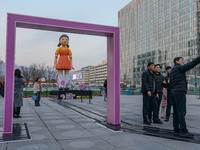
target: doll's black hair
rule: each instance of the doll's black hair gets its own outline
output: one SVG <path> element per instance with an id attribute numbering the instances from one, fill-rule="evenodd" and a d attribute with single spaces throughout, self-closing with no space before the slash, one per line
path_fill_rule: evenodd
<path id="1" fill-rule="evenodd" d="M 67 37 L 69 40 L 69 38 L 66 34 L 62 34 L 59 39 L 59 40 L 63 37 Z M 56 46 L 60 47 L 62 45 L 60 43 Z M 67 48 L 69 48 L 69 45 L 67 45 Z"/>

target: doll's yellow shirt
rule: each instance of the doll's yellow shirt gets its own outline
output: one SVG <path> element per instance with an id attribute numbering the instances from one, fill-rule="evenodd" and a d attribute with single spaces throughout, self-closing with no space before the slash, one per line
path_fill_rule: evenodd
<path id="1" fill-rule="evenodd" d="M 63 50 L 67 50 L 68 49 L 69 51 L 69 55 L 73 55 L 72 54 L 71 50 L 67 48 L 68 47 L 61 47 L 56 50 L 55 54 L 58 55 L 59 55 L 59 52 L 60 48 L 62 49 Z"/>

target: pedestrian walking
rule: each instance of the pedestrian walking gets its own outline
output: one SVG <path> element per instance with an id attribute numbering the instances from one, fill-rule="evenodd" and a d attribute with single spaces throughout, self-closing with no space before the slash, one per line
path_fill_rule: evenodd
<path id="1" fill-rule="evenodd" d="M 40 106 L 41 94 L 43 91 L 41 84 L 41 80 L 42 79 L 38 78 L 35 80 L 34 87 L 34 94 L 37 95 L 37 99 L 35 101 L 35 106 Z"/>
<path id="2" fill-rule="evenodd" d="M 23 88 L 25 84 L 25 80 L 20 70 L 18 69 L 16 69 L 15 72 L 14 87 L 14 101 L 13 116 L 14 118 L 18 118 L 22 117 L 20 115 L 21 106 L 23 106 Z"/>
<path id="3" fill-rule="evenodd" d="M 187 88 L 186 71 L 187 71 L 193 68 L 200 63 L 200 56 L 197 57 L 190 62 L 186 64 L 184 64 L 184 60 L 182 57 L 178 57 L 174 58 L 174 66 L 170 73 L 170 83 L 172 87 L 171 89 L 172 95 L 173 107 L 174 109 L 173 118 L 174 136 L 179 136 L 185 138 L 193 138 L 193 134 L 189 133 L 187 128 L 186 125 L 185 117 L 186 113 L 186 96 Z"/>

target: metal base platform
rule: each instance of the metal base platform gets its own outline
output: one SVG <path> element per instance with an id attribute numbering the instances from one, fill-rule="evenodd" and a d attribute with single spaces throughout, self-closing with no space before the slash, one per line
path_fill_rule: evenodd
<path id="1" fill-rule="evenodd" d="M 14 124 L 13 125 L 13 133 L 9 134 L 3 134 L 3 131 L 1 127 L 0 132 L 0 142 L 8 142 L 12 141 L 12 142 L 14 141 L 27 140 L 31 139 L 27 126 L 27 124 L 26 123 L 22 124 L 16 123 Z"/>

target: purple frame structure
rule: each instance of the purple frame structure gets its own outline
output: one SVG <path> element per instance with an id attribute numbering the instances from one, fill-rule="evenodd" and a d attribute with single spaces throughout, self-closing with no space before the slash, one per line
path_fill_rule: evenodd
<path id="1" fill-rule="evenodd" d="M 83 23 L 75 22 L 60 20 L 45 18 L 29 16 L 7 13 L 7 32 L 6 55 L 6 67 L 5 90 L 5 96 L 4 111 L 3 134 L 11 134 L 13 126 L 13 109 L 14 87 L 14 75 L 15 53 L 15 47 L 16 27 L 42 30 L 62 32 L 82 34 L 89 35 L 103 36 L 107 37 L 107 87 L 108 91 L 107 98 L 107 123 L 114 125 L 120 125 L 120 62 L 119 31 L 119 27 L 115 27 L 99 25 Z"/>

